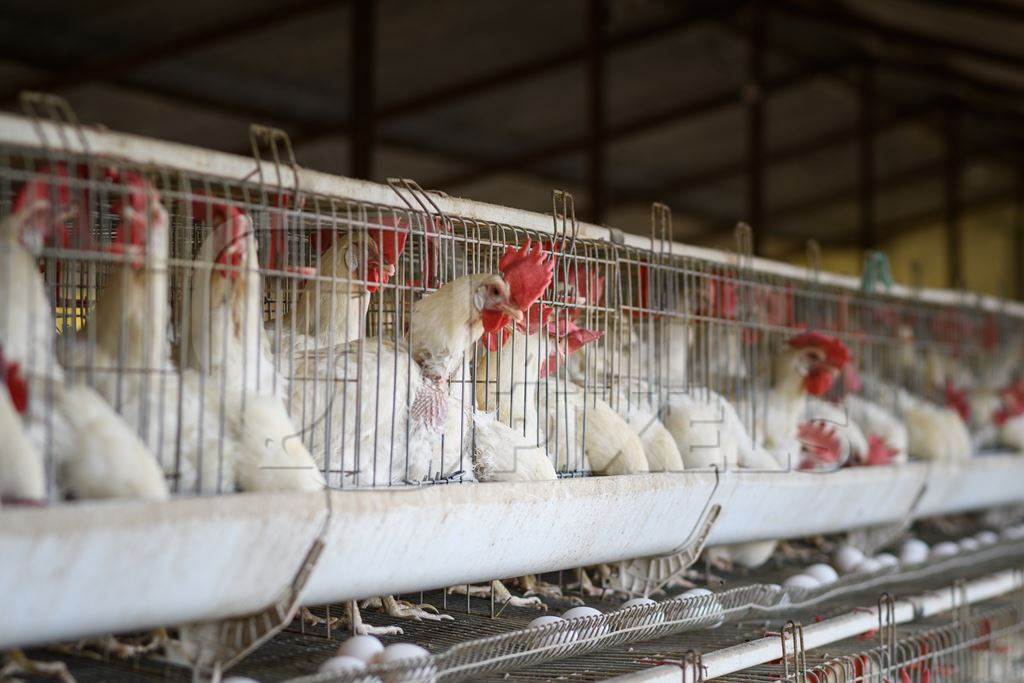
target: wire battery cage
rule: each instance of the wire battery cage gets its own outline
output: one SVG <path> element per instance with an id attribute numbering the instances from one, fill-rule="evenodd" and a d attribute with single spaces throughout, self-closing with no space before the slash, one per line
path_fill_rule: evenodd
<path id="1" fill-rule="evenodd" d="M 37 521 L 37 541 L 0 534 L 0 549 L 35 542 L 63 553 L 59 536 L 80 509 L 86 532 L 109 538 L 117 509 L 78 503 L 88 499 L 144 499 L 160 533 L 181 534 L 227 565 L 245 554 L 209 543 L 222 533 L 247 539 L 275 569 L 226 589 L 214 577 L 205 583 L 211 607 L 165 596 L 149 615 L 126 612 L 98 596 L 87 609 L 104 610 L 110 629 L 145 628 L 155 619 L 216 619 L 265 608 L 270 595 L 289 595 L 273 626 L 280 629 L 302 600 L 316 603 L 443 587 L 595 564 L 619 578 L 599 587 L 645 597 L 668 589 L 709 545 L 729 546 L 867 527 L 890 540 L 914 519 L 1022 502 L 1011 426 L 1024 417 L 1024 308 L 1010 302 L 843 279 L 820 270 L 820 249 L 809 245 L 807 269 L 754 258 L 750 227 L 740 225 L 730 254 L 677 244 L 668 206 L 653 204 L 650 236 L 630 235 L 577 222 L 571 194 L 556 190 L 550 217 L 456 199 L 397 178 L 382 186 L 312 173 L 298 167 L 283 132 L 253 127 L 253 159 L 214 155 L 83 128 L 65 111 L 56 121 L 11 116 L 0 134 L 0 355 L 19 423 L 42 464 L 20 491 L 5 491 L 3 516 L 24 524 L 69 510 L 60 524 Z M 976 669 L 1013 676 L 1017 643 L 1016 602 L 953 625 L 932 623 L 874 650 L 851 645 L 800 662 L 800 680 L 917 680 Z M 783 594 L 763 586 L 696 604 L 686 601 L 590 624 L 507 637 L 508 648 L 525 646 L 520 664 L 563 658 L 665 635 L 753 609 L 778 607 Z M 525 302 L 512 271 L 526 262 L 543 287 Z M 261 528 L 275 512 L 284 532 L 267 542 Z M 0 645 L 22 645 L 21 633 L 0 627 Z M 493 670 L 434 662 L 435 672 Z M 381 570 L 385 562 L 404 564 L 408 576 Z M 35 633 L 69 635 L 52 621 Z M 22 570 L 0 566 L 0 586 Z M 772 495 L 789 491 L 785 512 Z"/>

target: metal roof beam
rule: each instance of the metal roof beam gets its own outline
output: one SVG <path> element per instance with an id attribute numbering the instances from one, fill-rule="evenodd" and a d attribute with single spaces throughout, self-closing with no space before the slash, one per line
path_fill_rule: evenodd
<path id="1" fill-rule="evenodd" d="M 605 131 L 605 141 L 609 143 L 697 117 L 711 114 L 719 110 L 743 104 L 740 87 L 731 87 L 704 100 L 680 104 L 662 111 L 642 116 L 610 126 Z M 541 162 L 578 152 L 586 148 L 589 140 L 588 135 L 578 135 L 511 157 L 494 161 L 466 171 L 434 180 L 428 186 L 440 189 L 447 189 L 471 183 L 500 172 L 526 169 Z M 805 66 L 785 76 L 767 81 L 764 96 L 768 96 L 773 92 L 800 85 L 807 81 L 849 66 L 854 60 L 841 59 Z"/>
<path id="2" fill-rule="evenodd" d="M 207 45 L 273 26 L 309 13 L 320 11 L 349 0 L 293 0 L 284 6 L 276 5 L 270 9 L 219 25 L 152 45 L 145 46 L 83 64 L 19 86 L 0 93 L 0 103 L 10 103 L 23 90 L 54 91 L 92 81 L 104 81 L 113 80 L 141 67 L 174 57 Z"/>

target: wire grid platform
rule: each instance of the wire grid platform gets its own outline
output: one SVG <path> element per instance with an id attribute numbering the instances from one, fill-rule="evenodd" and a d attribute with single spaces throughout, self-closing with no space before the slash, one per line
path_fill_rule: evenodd
<path id="1" fill-rule="evenodd" d="M 485 639 L 498 640 L 526 628 L 531 620 L 542 614 L 557 614 L 570 606 L 570 602 L 546 600 L 551 609 L 547 613 L 531 608 L 506 607 L 497 619 L 491 619 L 491 602 L 483 598 L 447 595 L 439 591 L 404 597 L 414 602 L 422 601 L 453 617 L 454 621 L 437 622 L 394 619 L 372 610 L 364 611 L 364 619 L 375 625 L 396 625 L 404 629 L 404 635 L 382 637 L 383 643 L 414 642 L 436 656 L 460 646 L 459 666 L 447 669 L 442 657 L 435 680 L 570 680 L 597 681 L 667 663 L 682 662 L 688 651 L 706 653 L 779 632 L 788 621 L 809 624 L 862 607 L 873 607 L 882 591 L 900 598 L 950 586 L 950 575 L 962 581 L 1013 568 L 1024 568 L 1024 544 L 1010 543 L 898 574 L 873 578 L 844 577 L 826 593 L 789 594 L 796 605 L 775 601 L 776 609 L 734 608 L 727 595 L 741 595 L 751 602 L 750 595 L 795 573 L 800 565 L 790 563 L 746 577 L 729 579 L 728 590 L 717 594 L 730 618 L 726 621 L 704 617 L 701 624 L 663 637 L 600 645 L 583 654 L 544 661 L 545 656 L 515 654 L 513 647 L 488 647 Z M 350 635 L 343 627 L 330 630 L 322 624 L 312 628 L 299 620 L 233 669 L 231 675 L 248 676 L 262 682 L 301 679 L 311 681 L 364 681 L 356 676 L 315 675 L 319 665 L 335 654 L 339 642 Z M 131 678 L 135 680 L 191 680 L 191 672 L 150 657 L 127 660 L 66 650 L 60 654 L 78 680 L 84 682 Z M 612 616 L 619 599 L 586 598 L 585 603 Z M 321 617 L 344 614 L 343 604 L 313 610 Z M 854 642 L 859 651 L 869 649 L 876 642 L 871 639 Z M 432 676 L 412 675 L 394 680 L 429 680 Z M 43 650 L 32 655 L 44 659 L 52 658 L 54 652 Z"/>

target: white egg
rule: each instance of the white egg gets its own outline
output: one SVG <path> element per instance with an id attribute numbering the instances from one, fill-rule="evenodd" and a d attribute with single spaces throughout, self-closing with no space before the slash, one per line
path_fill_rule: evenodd
<path id="1" fill-rule="evenodd" d="M 568 620 L 588 617 L 593 616 L 599 616 L 602 614 L 599 610 L 586 606 L 578 606 L 570 609 L 563 613 L 562 618 Z"/>
<path id="2" fill-rule="evenodd" d="M 565 621 L 562 617 L 551 615 L 544 615 L 534 619 L 528 624 L 527 628 L 532 628 Z"/>
<path id="3" fill-rule="evenodd" d="M 981 549 L 981 543 L 976 539 L 971 537 L 967 537 L 960 540 L 957 545 L 962 552 L 975 552 Z"/>
<path id="4" fill-rule="evenodd" d="M 582 619 L 588 617 L 603 615 L 599 610 L 586 606 L 578 606 L 570 609 L 563 613 L 562 617 L 567 620 Z M 577 631 L 577 638 L 583 638 L 601 636 L 607 634 L 610 630 L 609 624 L 599 624 L 590 626 L 582 627 Z"/>
<path id="5" fill-rule="evenodd" d="M 804 569 L 803 573 L 816 579 L 823 585 L 831 584 L 838 580 L 838 574 L 832 566 L 824 563 L 817 563 Z"/>
<path id="6" fill-rule="evenodd" d="M 620 611 L 642 606 L 654 606 L 644 611 L 642 616 L 631 615 L 613 616 L 609 620 L 616 630 L 630 627 L 643 626 L 651 626 L 661 624 L 665 618 L 664 612 L 657 608 L 658 602 L 648 598 L 637 597 L 626 601 L 615 611 Z"/>
<path id="7" fill-rule="evenodd" d="M 1002 535 L 1005 538 L 1011 540 L 1020 540 L 1024 535 L 1024 527 L 1018 526 L 1012 526 L 1003 530 Z"/>
<path id="8" fill-rule="evenodd" d="M 340 656 L 344 655 L 358 659 L 364 662 L 370 662 L 382 652 L 385 648 L 379 639 L 371 635 L 357 635 L 349 638 L 342 643 L 336 654 Z"/>
<path id="9" fill-rule="evenodd" d="M 366 662 L 353 656 L 343 655 L 338 655 L 327 660 L 317 669 L 321 672 L 326 672 L 330 671 L 337 672 L 363 670 L 366 666 Z"/>
<path id="10" fill-rule="evenodd" d="M 855 568 L 865 557 L 864 553 L 859 549 L 853 546 L 847 545 L 843 545 L 837 551 L 835 557 L 835 564 L 839 571 L 845 574 L 854 571 Z"/>
<path id="11" fill-rule="evenodd" d="M 906 566 L 920 564 L 928 559 L 930 549 L 927 543 L 916 538 L 907 539 L 901 546 L 899 557 L 901 565 Z"/>
<path id="12" fill-rule="evenodd" d="M 407 660 L 417 659 L 429 656 L 429 652 L 420 646 L 410 643 L 398 643 L 387 646 L 376 657 L 372 663 L 384 665 Z M 433 681 L 436 674 L 436 668 L 431 663 L 406 671 L 396 671 L 382 675 L 383 683 L 397 683 Z"/>
<path id="13" fill-rule="evenodd" d="M 893 568 L 897 568 L 901 565 L 899 559 L 894 555 L 890 553 L 880 553 L 874 557 L 874 560 L 884 568 L 888 569 Z"/>
<path id="14" fill-rule="evenodd" d="M 960 553 L 960 549 L 955 542 L 944 541 L 946 542 L 941 542 L 932 547 L 929 557 L 931 559 L 942 559 L 952 557 Z"/>
<path id="15" fill-rule="evenodd" d="M 536 637 L 531 647 L 546 647 L 554 645 L 570 645 L 577 640 L 578 636 L 575 631 L 560 631 L 556 633 Z M 534 619 L 528 624 L 528 628 L 538 627 L 558 623 L 563 623 L 566 621 L 562 617 L 551 615 L 544 615 Z"/>
<path id="16" fill-rule="evenodd" d="M 788 578 L 783 582 L 783 586 L 788 589 L 809 590 L 813 590 L 821 587 L 821 582 L 815 577 L 804 574 L 798 574 Z"/>
<path id="17" fill-rule="evenodd" d="M 239 676 L 235 676 L 231 677 L 222 679 L 222 683 L 259 683 L 259 681 L 255 679 L 249 677 Z"/>
<path id="18" fill-rule="evenodd" d="M 429 656 L 429 652 L 425 649 L 417 645 L 410 643 L 395 643 L 384 648 L 374 659 L 374 664 L 386 664 L 408 659 L 412 659 Z"/>
<path id="19" fill-rule="evenodd" d="M 982 530 L 975 535 L 975 539 L 979 541 L 983 545 L 992 545 L 998 543 L 998 535 L 990 530 Z"/>
<path id="20" fill-rule="evenodd" d="M 686 599 L 706 598 L 699 601 L 699 607 L 682 607 L 681 614 L 672 619 L 700 617 L 697 624 L 704 628 L 716 628 L 725 622 L 724 610 L 721 603 L 710 589 L 697 587 L 688 590 L 679 597 Z"/>
<path id="21" fill-rule="evenodd" d="M 859 574 L 871 574 L 879 572 L 883 570 L 884 566 L 874 558 L 864 558 L 856 567 L 854 571 Z"/>
<path id="22" fill-rule="evenodd" d="M 657 601 L 647 598 L 639 597 L 628 600 L 621 605 L 618 609 L 625 609 L 642 605 L 658 605 Z"/>

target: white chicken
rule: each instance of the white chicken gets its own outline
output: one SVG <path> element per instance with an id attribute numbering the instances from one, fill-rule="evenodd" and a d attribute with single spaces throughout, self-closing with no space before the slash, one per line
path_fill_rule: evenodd
<path id="1" fill-rule="evenodd" d="M 838 465 L 844 451 L 841 438 L 831 427 L 823 427 L 807 421 L 806 415 L 808 396 L 819 397 L 827 393 L 836 377 L 850 361 L 849 351 L 839 340 L 816 332 L 806 332 L 787 340 L 787 348 L 776 355 L 773 365 L 773 385 L 763 399 L 764 404 L 753 410 L 757 442 L 746 452 L 756 454 L 753 467 L 776 469 L 780 465 L 790 469 Z M 709 549 L 707 555 L 711 561 L 721 565 L 737 564 L 749 568 L 756 568 L 768 560 L 774 552 L 777 542 L 770 540 Z M 741 425 L 733 410 L 727 412 L 731 414 L 722 427 L 723 440 L 727 435 L 726 424 Z M 752 467 L 746 464 L 741 449 L 738 454 L 739 467 Z M 745 445 L 749 438 L 740 440 Z"/>
<path id="2" fill-rule="evenodd" d="M 313 422 L 311 438 L 314 452 L 324 458 L 324 469 L 338 472 L 341 485 L 382 485 L 424 481 L 454 473 L 446 470 L 462 466 L 460 457 L 446 466 L 436 458 L 439 444 L 448 435 L 460 440 L 461 416 L 455 408 L 448 381 L 474 343 L 486 332 L 494 332 L 513 321 L 522 321 L 523 312 L 541 295 L 550 282 L 553 265 L 548 257 L 528 242 L 518 252 L 510 248 L 500 262 L 502 274 L 476 274 L 459 277 L 413 304 L 408 341 L 397 345 L 378 339 L 363 339 L 318 351 L 317 367 L 323 367 L 323 358 L 333 359 L 336 365 L 329 369 L 325 414 Z M 400 605 L 392 596 L 384 597 L 383 606 L 392 617 L 420 619 L 441 618 L 416 607 Z M 312 402 L 309 383 L 293 384 L 293 402 Z M 516 469 L 516 464 L 500 464 L 493 461 L 481 464 L 493 477 L 497 469 Z M 491 427 L 485 420 L 469 420 L 483 431 Z M 478 435 L 480 445 L 486 442 L 486 435 Z M 493 443 L 502 442 L 500 433 Z"/>
<path id="3" fill-rule="evenodd" d="M 610 405 L 640 439 L 651 472 L 678 472 L 684 469 L 683 461 L 675 442 L 658 415 L 661 391 L 653 386 L 655 381 L 664 381 L 670 385 L 673 378 L 672 368 L 678 364 L 659 360 L 670 352 L 667 346 L 660 348 L 656 331 L 661 327 L 654 325 L 649 313 L 637 314 L 638 322 L 632 322 L 624 313 L 607 325 L 613 329 L 607 353 L 581 354 L 574 355 L 570 367 L 570 377 L 577 386 L 594 385 L 608 388 Z M 586 266 L 570 267 L 565 286 L 566 300 L 572 305 L 600 306 L 604 292 L 604 278 L 591 272 Z M 579 348 L 581 342 L 571 336 L 578 333 L 570 332 L 569 344 Z M 581 316 L 577 311 L 569 322 L 575 325 Z M 667 377 L 658 377 L 664 371 Z M 647 300 L 642 290 L 641 298 Z"/>
<path id="4" fill-rule="evenodd" d="M 7 362 L 0 346 L 0 505 L 41 504 L 46 502 L 46 476 L 44 462 L 41 455 L 24 431 L 24 416 L 28 409 L 28 385 L 23 377 L 17 364 Z"/>
<path id="5" fill-rule="evenodd" d="M 280 337 L 281 345 L 275 345 L 276 355 L 287 357 L 307 348 L 322 348 L 355 340 L 366 336 L 365 324 L 371 296 L 394 275 L 397 261 L 404 250 L 409 233 L 400 222 L 383 215 L 380 220 L 382 227 L 369 228 L 366 233 L 354 232 L 337 239 L 331 231 L 323 230 L 310 234 L 310 242 L 321 251 L 312 278 L 305 280 L 299 290 L 294 307 L 278 318 L 268 331 L 274 338 Z"/>
<path id="6" fill-rule="evenodd" d="M 216 401 L 225 431 L 231 438 L 224 443 L 235 447 L 223 459 L 233 461 L 238 486 L 244 490 L 322 490 L 325 482 L 286 410 L 283 399 L 286 384 L 275 369 L 261 315 L 262 295 L 256 248 L 251 219 L 237 208 L 210 201 L 196 200 L 193 212 L 199 221 L 209 217 L 214 227 L 203 242 L 192 268 L 190 288 L 190 329 L 186 358 L 205 386 L 203 401 Z"/>
<path id="7" fill-rule="evenodd" d="M 29 386 L 27 432 L 37 451 L 52 459 L 56 469 L 58 487 L 63 494 L 76 498 L 139 498 L 162 500 L 168 497 L 168 486 L 152 454 L 103 398 L 88 386 L 65 383 L 64 371 L 54 355 L 54 318 L 36 260 L 44 243 L 69 244 L 62 222 L 72 205 L 66 167 L 59 165 L 42 170 L 19 191 L 11 215 L 0 224 L 0 242 L 3 246 L 3 274 L 0 278 L 0 300 L 6 302 L 0 315 L 0 339 L 8 359 L 21 367 Z M 75 225 L 87 228 L 85 200 Z M 80 243 L 88 242 L 79 234 Z"/>

